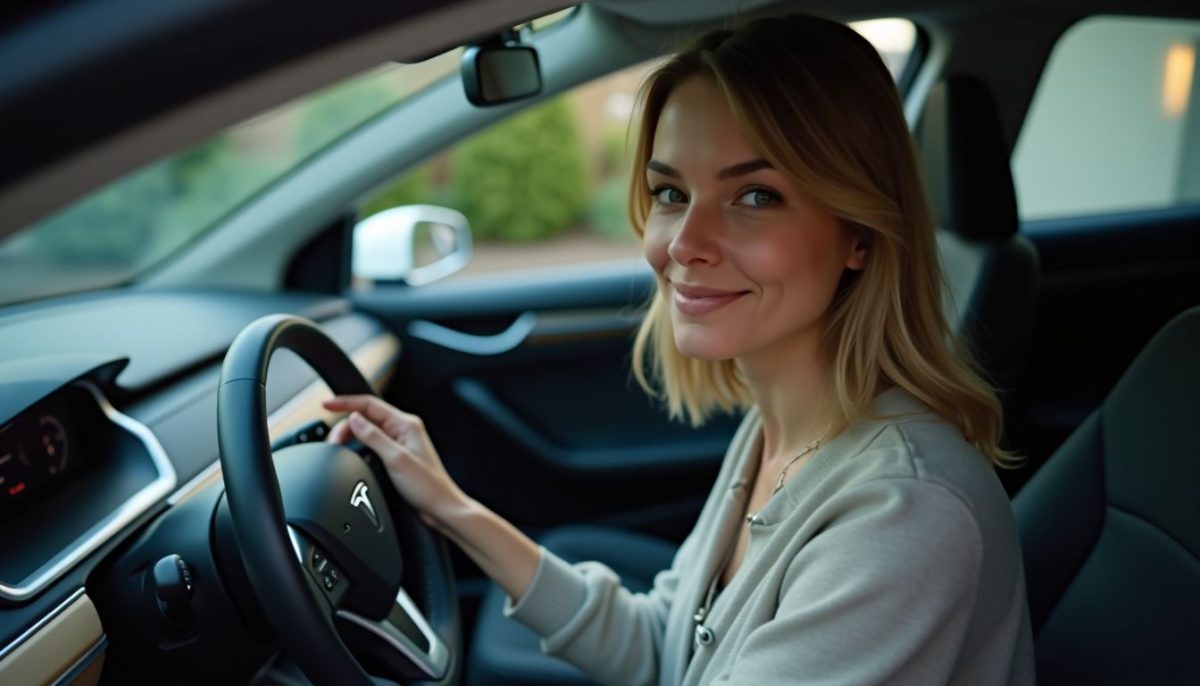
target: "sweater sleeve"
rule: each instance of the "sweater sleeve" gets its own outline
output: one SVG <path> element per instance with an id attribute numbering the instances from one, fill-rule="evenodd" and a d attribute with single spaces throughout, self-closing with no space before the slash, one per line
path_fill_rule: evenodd
<path id="1" fill-rule="evenodd" d="M 655 684 L 658 678 L 659 664 L 667 620 L 681 575 L 694 553 L 694 535 L 689 536 L 676 554 L 671 568 L 658 573 L 649 592 L 635 594 L 624 588 L 615 572 L 599 562 L 568 563 L 544 548 L 533 580 L 519 602 L 506 601 L 504 613 L 528 626 L 541 637 L 541 651 L 569 661 L 601 683 L 630 686 Z"/>
<path id="2" fill-rule="evenodd" d="M 786 570 L 775 617 L 751 632 L 741 645 L 723 683 L 760 685 L 835 683 L 845 685 L 946 683 L 961 649 L 973 612 L 982 562 L 981 534 L 972 512 L 958 496 L 940 484 L 908 478 L 868 480 L 836 496 L 823 506 L 826 521 L 820 531 L 801 548 Z"/>

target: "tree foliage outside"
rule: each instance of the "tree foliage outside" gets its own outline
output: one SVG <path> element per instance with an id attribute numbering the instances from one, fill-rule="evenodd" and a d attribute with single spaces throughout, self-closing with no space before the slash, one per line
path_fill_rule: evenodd
<path id="1" fill-rule="evenodd" d="M 157 164 L 141 171 L 119 184 L 110 185 L 89 198 L 88 202 L 76 204 L 44 221 L 32 238 L 32 245 L 37 252 L 56 261 L 74 263 L 132 265 L 148 247 L 160 222 L 158 211 L 147 211 L 147 208 L 161 208 L 169 202 L 173 184 L 169 164 Z"/>
<path id="2" fill-rule="evenodd" d="M 629 182 L 626 133 L 620 129 L 610 129 L 602 139 L 598 152 L 599 181 L 589 199 L 586 215 L 586 225 L 590 232 L 615 241 L 635 242 L 635 235 L 630 227 L 627 202 Z"/>
<path id="3" fill-rule="evenodd" d="M 589 200 L 586 216 L 587 228 L 593 233 L 615 241 L 634 242 L 635 236 L 629 224 L 626 201 L 628 189 L 628 182 L 624 177 L 614 176 L 603 181 L 596 189 Z"/>
<path id="4" fill-rule="evenodd" d="M 581 218 L 588 202 L 588 183 L 585 156 L 572 105 L 564 98 L 558 98 L 499 123 L 464 142 L 453 154 L 450 197 L 452 205 L 466 216 L 471 223 L 473 236 L 483 240 L 537 241 L 568 231 Z"/>
<path id="5" fill-rule="evenodd" d="M 429 169 L 425 166 L 421 166 L 387 184 L 384 188 L 372 195 L 359 211 L 359 218 L 363 219 L 379 212 L 396 207 L 415 204 L 438 204 L 431 201 L 431 189 Z"/>
<path id="6" fill-rule="evenodd" d="M 245 142 L 245 132 L 234 129 L 176 155 L 146 167 L 115 182 L 41 223 L 32 234 L 31 247 L 43 258 L 61 264 L 101 265 L 136 270 L 181 246 L 309 156 L 390 106 L 397 99 L 393 89 L 378 76 L 353 81 L 317 94 L 269 126 L 284 133 L 279 150 L 257 151 L 241 149 L 239 141 Z M 250 137 L 264 132 L 251 130 Z"/>
<path id="7" fill-rule="evenodd" d="M 397 88 L 386 79 L 387 73 L 355 80 L 321 92 L 305 102 L 299 110 L 299 122 L 293 137 L 294 158 L 305 158 L 367 122 L 395 104 L 398 99 Z"/>
<path id="8" fill-rule="evenodd" d="M 227 136 L 221 136 L 174 157 L 148 166 L 112 184 L 44 221 L 32 235 L 34 249 L 44 257 L 60 263 L 89 264 L 135 268 L 180 246 L 195 235 L 197 226 L 206 226 L 216 221 L 244 197 L 245 188 L 256 188 L 270 181 L 273 172 L 269 167 L 239 154 L 232 146 Z"/>

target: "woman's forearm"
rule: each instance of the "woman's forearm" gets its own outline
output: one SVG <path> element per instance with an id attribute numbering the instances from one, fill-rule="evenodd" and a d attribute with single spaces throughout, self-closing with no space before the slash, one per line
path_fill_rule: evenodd
<path id="1" fill-rule="evenodd" d="M 440 512 L 430 514 L 433 525 L 463 550 L 515 603 L 521 599 L 532 581 L 539 562 L 540 552 L 537 544 L 506 520 L 473 499 L 466 498 Z"/>

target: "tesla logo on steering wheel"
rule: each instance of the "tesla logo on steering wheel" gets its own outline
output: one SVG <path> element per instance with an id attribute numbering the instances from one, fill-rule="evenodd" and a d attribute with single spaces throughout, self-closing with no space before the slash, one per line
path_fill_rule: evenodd
<path id="1" fill-rule="evenodd" d="M 381 522 L 368 495 L 369 490 L 367 484 L 363 481 L 359 481 L 355 487 L 350 500 L 350 504 L 363 512 L 372 523 L 377 530 L 382 530 Z"/>

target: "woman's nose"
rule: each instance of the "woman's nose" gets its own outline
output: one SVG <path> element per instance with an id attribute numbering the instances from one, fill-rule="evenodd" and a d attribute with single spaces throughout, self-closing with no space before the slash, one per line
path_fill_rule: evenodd
<path id="1" fill-rule="evenodd" d="M 694 203 L 680 219 L 673 237 L 668 245 L 668 255 L 677 263 L 684 266 L 707 264 L 717 264 L 720 260 L 720 248 L 717 235 L 719 219 L 700 205 Z"/>

